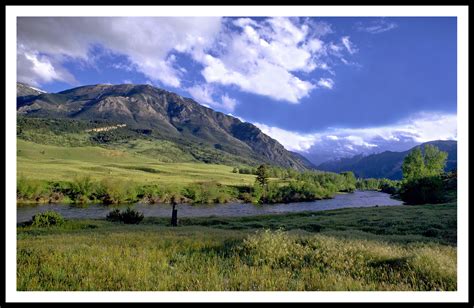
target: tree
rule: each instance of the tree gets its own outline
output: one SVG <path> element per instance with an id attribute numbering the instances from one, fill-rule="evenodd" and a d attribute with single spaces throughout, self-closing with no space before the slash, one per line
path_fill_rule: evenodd
<path id="1" fill-rule="evenodd" d="M 430 145 L 426 145 L 424 150 L 425 150 L 424 156 L 425 172 L 425 176 L 434 176 L 439 175 L 443 173 L 445 167 L 448 154 L 445 152 L 439 150 L 436 146 Z"/>
<path id="2" fill-rule="evenodd" d="M 402 166 L 403 176 L 403 182 L 399 194 L 402 200 L 410 204 L 440 203 L 445 201 L 445 195 L 447 191 L 447 185 L 443 181 L 443 175 L 447 157 L 447 153 L 439 150 L 438 148 L 432 145 L 426 145 L 424 151 L 424 156 L 419 147 L 415 149 L 405 158 Z"/>
<path id="3" fill-rule="evenodd" d="M 407 182 L 424 176 L 425 170 L 424 172 L 425 166 L 423 156 L 420 147 L 417 147 L 408 154 L 405 158 L 402 165 L 403 180 Z"/>
<path id="4" fill-rule="evenodd" d="M 424 177 L 437 176 L 443 173 L 447 158 L 448 154 L 445 152 L 439 150 L 436 146 L 430 145 L 426 145 L 424 149 L 424 156 L 420 148 L 421 147 L 417 147 L 406 156 L 402 165 L 403 179 L 406 182 L 413 180 L 419 179 Z"/>
<path id="5" fill-rule="evenodd" d="M 256 171 L 256 181 L 259 185 L 263 187 L 264 185 L 265 187 L 268 182 L 268 177 L 269 177 L 268 173 L 268 169 L 266 165 L 264 164 L 263 164 L 259 166 Z"/>

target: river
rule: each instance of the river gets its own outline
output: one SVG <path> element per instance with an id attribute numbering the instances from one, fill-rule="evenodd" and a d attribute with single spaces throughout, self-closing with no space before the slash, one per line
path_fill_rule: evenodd
<path id="1" fill-rule="evenodd" d="M 244 203 L 210 204 L 212 205 L 193 205 L 181 204 L 177 205 L 178 213 L 178 217 L 182 217 L 235 216 L 233 217 L 285 213 L 290 213 L 306 211 L 317 211 L 344 208 L 384 206 L 392 206 L 403 205 L 402 201 L 392 199 L 389 194 L 373 191 L 355 191 L 357 192 L 346 194 L 337 194 L 335 198 L 308 202 L 302 202 L 282 204 L 262 205 L 256 205 Z M 36 213 L 52 210 L 57 212 L 67 219 L 92 219 L 105 218 L 110 211 L 115 208 L 125 208 L 129 206 L 143 213 L 145 217 L 171 217 L 171 205 L 165 204 L 144 204 L 138 203 L 133 205 L 128 204 L 111 206 L 107 206 L 100 204 L 81 205 L 81 206 L 65 204 L 29 205 L 22 205 L 17 207 L 17 222 L 24 222 L 30 220 Z"/>

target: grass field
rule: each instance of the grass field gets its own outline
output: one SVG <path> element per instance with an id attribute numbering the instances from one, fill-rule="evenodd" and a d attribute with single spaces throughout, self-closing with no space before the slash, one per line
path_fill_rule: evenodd
<path id="1" fill-rule="evenodd" d="M 173 185 L 183 185 L 195 182 L 208 181 L 215 181 L 225 185 L 242 185 L 253 184 L 256 176 L 232 173 L 233 166 L 199 163 L 177 163 L 163 162 L 146 155 L 137 154 L 141 151 L 146 151 L 143 144 L 137 145 L 139 151 L 134 151 L 127 147 L 122 150 L 116 150 L 93 146 L 71 147 L 65 147 L 39 144 L 17 139 L 17 174 L 26 178 L 53 181 L 69 181 L 75 177 L 88 176 L 97 180 L 108 178 L 114 178 L 115 180 L 132 181 L 140 184 L 151 183 Z"/>
<path id="2" fill-rule="evenodd" d="M 457 290 L 456 259 L 456 204 L 348 209 L 311 213 L 238 218 L 208 218 L 182 219 L 180 227 L 168 227 L 169 220 L 148 218 L 140 225 L 126 225 L 99 220 L 72 220 L 57 228 L 17 227 L 17 290 L 263 290 Z"/>

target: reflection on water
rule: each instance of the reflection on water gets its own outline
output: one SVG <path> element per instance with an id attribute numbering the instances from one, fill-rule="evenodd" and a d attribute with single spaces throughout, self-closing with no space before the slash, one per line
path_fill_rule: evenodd
<path id="1" fill-rule="evenodd" d="M 219 216 L 245 216 L 280 213 L 286 213 L 306 211 L 318 211 L 342 208 L 384 206 L 391 206 L 402 205 L 402 201 L 392 199 L 389 194 L 372 191 L 357 191 L 353 193 L 337 195 L 334 199 L 320 200 L 309 202 L 303 202 L 283 204 L 265 205 L 259 205 L 235 203 L 206 205 L 190 205 L 182 204 L 177 206 L 178 210 L 178 217 L 196 217 Z M 24 222 L 30 220 L 32 216 L 40 212 L 51 210 L 58 212 L 68 219 L 74 218 L 87 219 L 105 218 L 108 213 L 114 208 L 125 208 L 129 206 L 141 212 L 147 217 L 171 217 L 171 205 L 165 204 L 158 204 L 152 205 L 139 203 L 134 205 L 127 204 L 115 206 L 107 206 L 100 204 L 94 204 L 83 206 L 59 204 L 51 205 L 23 205 L 17 208 L 17 222 Z"/>

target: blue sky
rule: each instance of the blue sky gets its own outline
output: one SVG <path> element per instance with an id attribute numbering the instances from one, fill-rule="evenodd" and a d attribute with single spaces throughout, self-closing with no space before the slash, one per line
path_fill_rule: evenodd
<path id="1" fill-rule="evenodd" d="M 18 18 L 17 65 L 18 80 L 51 92 L 56 92 L 80 85 L 104 83 L 147 83 L 193 98 L 200 103 L 222 112 L 231 114 L 256 125 L 263 131 L 279 141 L 288 149 L 303 153 L 317 163 L 332 158 L 392 150 L 405 150 L 412 146 L 428 140 L 457 138 L 456 115 L 456 17 L 350 18 L 285 17 L 239 18 L 211 17 L 103 18 L 81 17 L 77 18 Z"/>

